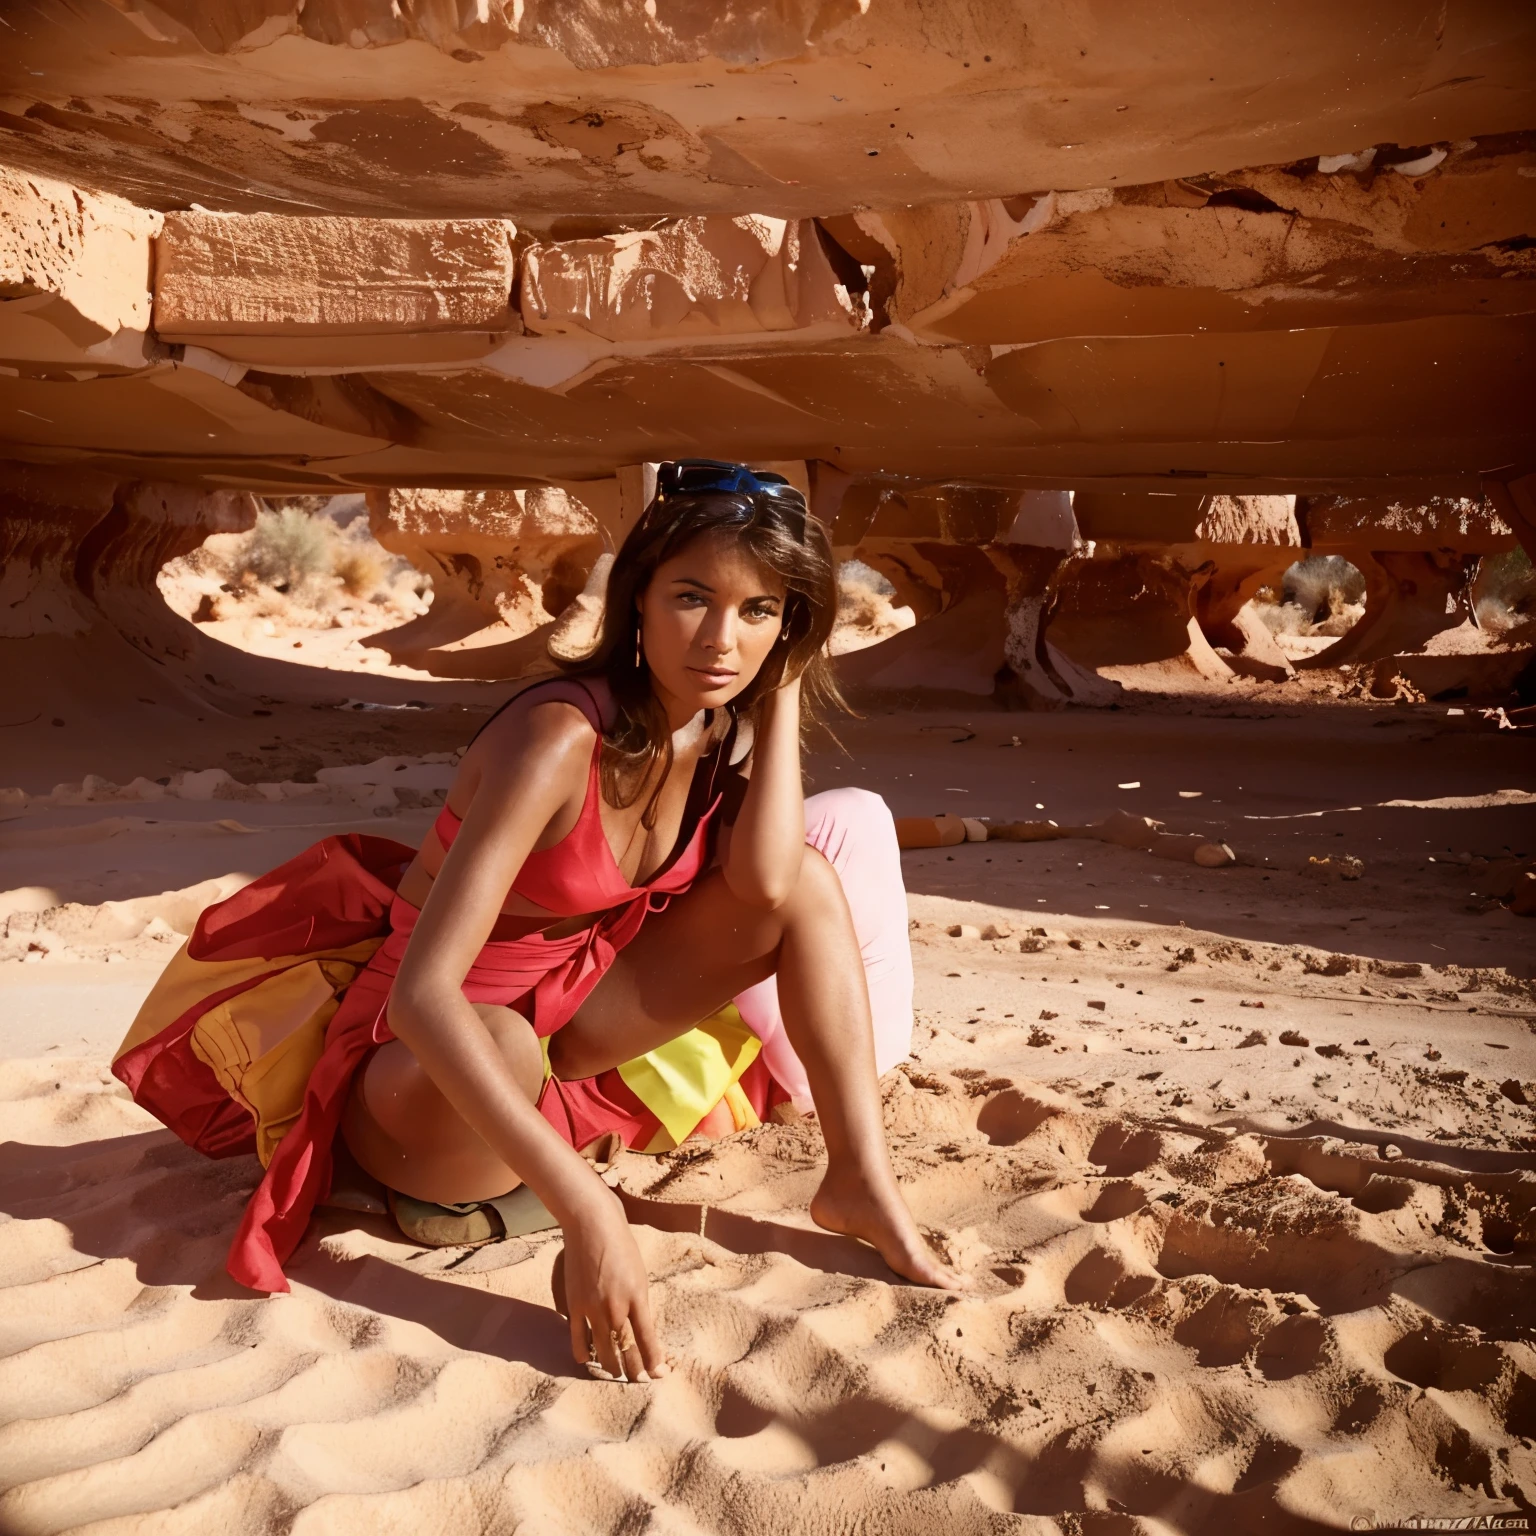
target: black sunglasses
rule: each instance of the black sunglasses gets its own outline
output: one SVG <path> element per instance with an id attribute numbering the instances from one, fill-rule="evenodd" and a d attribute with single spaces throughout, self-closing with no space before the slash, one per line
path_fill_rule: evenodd
<path id="1" fill-rule="evenodd" d="M 805 519 L 807 514 L 803 494 L 783 476 L 767 471 L 754 471 L 741 464 L 705 459 L 682 459 L 658 464 L 655 504 L 679 495 L 719 492 L 766 495 L 779 505 L 783 512 L 791 514 L 791 528 L 799 542 L 805 543 Z"/>
<path id="2" fill-rule="evenodd" d="M 770 472 L 755 472 L 741 464 L 705 459 L 684 459 L 660 463 L 657 470 L 657 496 L 714 491 L 775 494 L 787 491 L 799 495 L 784 477 Z"/>

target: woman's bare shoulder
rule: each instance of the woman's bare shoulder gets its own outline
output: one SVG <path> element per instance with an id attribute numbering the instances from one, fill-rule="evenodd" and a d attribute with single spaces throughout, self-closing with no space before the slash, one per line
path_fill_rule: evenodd
<path id="1" fill-rule="evenodd" d="M 488 724 L 465 755 L 464 765 L 476 778 L 507 779 L 519 777 L 538 767 L 562 776 L 584 775 L 597 741 L 596 729 L 578 705 L 561 699 L 531 700 L 526 707 L 508 710 Z"/>
<path id="2" fill-rule="evenodd" d="M 573 791 L 583 790 L 598 734 L 579 706 L 564 699 L 531 699 L 497 715 L 472 742 L 459 767 L 458 782 L 449 797 L 450 806 L 475 795 L 482 786 L 495 785 L 520 794 L 530 786 L 530 776 L 549 785 L 552 779 Z"/>

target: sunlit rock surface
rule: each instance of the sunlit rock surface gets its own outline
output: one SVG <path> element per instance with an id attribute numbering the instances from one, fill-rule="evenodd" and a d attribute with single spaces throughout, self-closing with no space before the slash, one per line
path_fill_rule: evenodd
<path id="1" fill-rule="evenodd" d="M 840 553 L 877 569 L 918 624 L 840 661 L 851 681 L 1051 704 L 1106 697 L 1095 668 L 1149 666 L 1205 681 L 1287 678 L 1294 663 L 1383 665 L 1462 625 L 1479 562 L 1535 538 L 1529 401 L 1536 386 L 1536 21 L 1510 12 L 1371 2 L 1346 17 L 1308 7 L 1285 18 L 1229 6 L 1107 14 L 1086 0 L 1037 9 L 834 0 L 711 11 L 654 5 L 478 5 L 122 0 L 88 9 L 45 0 L 12 19 L 0 70 L 0 426 L 5 456 L 71 476 L 222 491 L 367 493 L 391 507 L 379 535 L 434 577 L 434 611 L 377 642 L 440 676 L 507 678 L 550 663 L 534 633 L 568 607 L 644 504 L 649 464 L 685 453 L 772 463 L 804 485 Z M 1342 554 L 1364 574 L 1364 619 L 1350 637 L 1290 658 L 1248 606 L 1308 549 Z M 526 532 L 563 497 L 595 520 L 559 554 Z M 1258 58 L 1283 81 L 1284 110 L 1252 80 Z M 496 498 L 521 531 L 486 532 Z M 70 517 L 44 539 L 79 553 Z"/>

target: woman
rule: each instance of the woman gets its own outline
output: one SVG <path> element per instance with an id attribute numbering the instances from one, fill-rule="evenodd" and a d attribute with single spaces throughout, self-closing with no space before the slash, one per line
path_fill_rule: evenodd
<path id="1" fill-rule="evenodd" d="M 264 1286 L 262 1256 L 291 1251 L 319 1191 L 337 1119 L 355 1160 L 391 1189 L 419 1201 L 470 1204 L 525 1185 L 564 1228 L 566 1299 L 574 1356 L 635 1380 L 666 1369 L 649 1314 L 646 1273 L 618 1200 L 579 1153 L 592 1131 L 636 1111 L 624 1072 L 729 1005 L 774 993 L 789 1048 L 779 1056 L 802 1070 L 828 1146 L 828 1171 L 810 1209 L 820 1226 L 868 1240 L 899 1274 L 950 1289 L 963 1283 L 928 1250 L 901 1198 L 884 1143 L 864 957 L 838 873 L 807 840 L 799 754 L 804 699 L 836 698 L 824 649 L 836 614 L 835 570 L 825 532 L 786 482 L 734 466 L 688 461 L 662 466 L 656 498 L 627 538 L 610 575 L 602 633 L 594 654 L 563 678 L 530 687 L 486 725 L 466 753 L 442 815 L 398 882 L 387 938 L 341 1000 L 297 1121 L 280 1139 L 235 1243 L 231 1271 Z M 758 1073 L 759 1107 L 786 1096 Z"/>

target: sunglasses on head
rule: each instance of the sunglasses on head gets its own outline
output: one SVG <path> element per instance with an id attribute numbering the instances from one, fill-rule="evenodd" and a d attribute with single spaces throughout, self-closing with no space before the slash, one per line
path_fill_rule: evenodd
<path id="1" fill-rule="evenodd" d="M 713 492 L 722 492 L 765 495 L 782 504 L 782 510 L 790 515 L 791 528 L 800 542 L 804 543 L 806 510 L 803 495 L 782 476 L 768 471 L 754 471 L 740 464 L 704 459 L 682 459 L 658 464 L 655 500 L 659 503 L 673 496 Z"/>
<path id="2" fill-rule="evenodd" d="M 741 464 L 704 459 L 683 459 L 661 463 L 657 470 L 657 496 L 663 496 L 716 491 L 773 494 L 787 491 L 799 495 L 784 477 L 770 472 L 755 472 Z"/>

